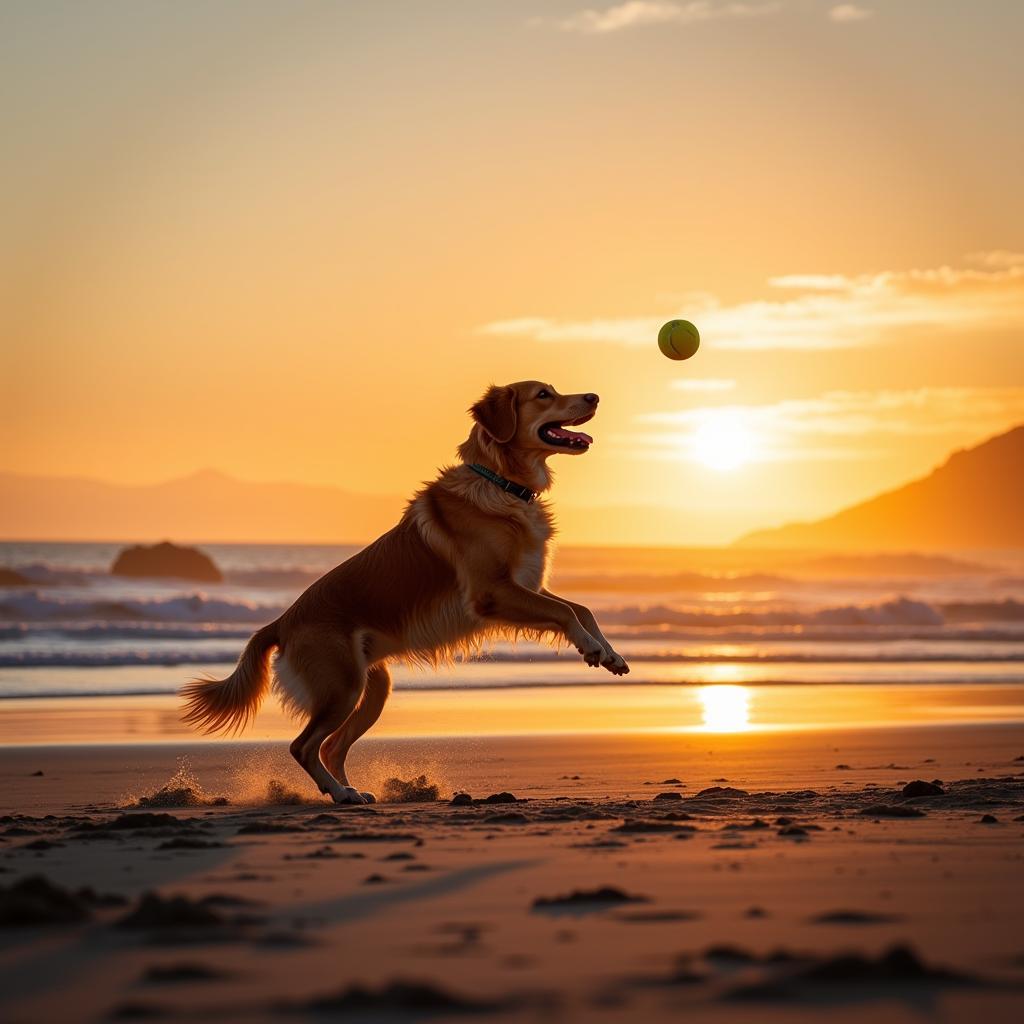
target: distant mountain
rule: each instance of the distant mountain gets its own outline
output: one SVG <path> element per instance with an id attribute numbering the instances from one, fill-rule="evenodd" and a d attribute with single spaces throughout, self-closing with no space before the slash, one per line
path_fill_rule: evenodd
<path id="1" fill-rule="evenodd" d="M 362 542 L 373 538 L 396 522 L 405 503 L 402 497 L 351 493 L 334 487 L 287 483 L 257 483 L 238 480 L 216 470 L 205 470 L 186 477 L 154 485 L 129 486 L 76 478 L 58 478 L 0 473 L 0 539 L 122 540 L 126 541 L 174 539 L 179 541 Z"/>
<path id="2" fill-rule="evenodd" d="M 815 522 L 789 524 L 775 529 L 756 531 L 741 538 L 737 544 L 747 547 L 876 551 L 999 550 L 1024 548 L 1024 426 L 1018 426 L 973 448 L 957 452 L 927 476 Z"/>

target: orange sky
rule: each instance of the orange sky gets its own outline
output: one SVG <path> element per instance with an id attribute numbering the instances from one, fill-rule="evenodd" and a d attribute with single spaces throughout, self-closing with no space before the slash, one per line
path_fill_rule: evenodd
<path id="1" fill-rule="evenodd" d="M 1023 5 L 926 0 L 631 3 L 505 3 L 481 2 L 7 6 L 0 16 L 0 223 L 0 434 L 0 469 L 147 483 L 212 465 L 246 479 L 328 483 L 363 492 L 406 493 L 449 457 L 468 427 L 464 409 L 488 382 L 537 377 L 603 395 L 593 452 L 561 465 L 555 499 L 569 506 L 659 505 L 678 510 L 680 544 L 719 543 L 751 528 L 827 512 L 926 470 L 948 452 L 1024 420 L 1024 201 L 1020 187 Z M 691 362 L 669 363 L 654 347 L 658 324 L 681 315 L 701 326 L 704 346 Z M 621 524 L 614 540 L 643 541 L 641 516 Z"/>

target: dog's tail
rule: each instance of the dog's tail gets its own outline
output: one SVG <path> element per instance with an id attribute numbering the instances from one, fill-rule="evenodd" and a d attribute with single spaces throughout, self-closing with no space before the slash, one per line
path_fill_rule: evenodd
<path id="1" fill-rule="evenodd" d="M 269 659 L 271 650 L 279 644 L 278 623 L 274 622 L 256 632 L 249 640 L 233 673 L 225 679 L 195 679 L 185 685 L 179 693 L 184 703 L 182 720 L 207 732 L 228 731 L 237 732 L 245 728 L 258 709 L 270 684 Z"/>

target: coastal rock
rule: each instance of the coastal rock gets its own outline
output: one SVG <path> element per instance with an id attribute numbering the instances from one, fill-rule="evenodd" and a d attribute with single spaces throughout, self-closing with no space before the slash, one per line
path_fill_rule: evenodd
<path id="1" fill-rule="evenodd" d="M 167 541 L 152 546 L 138 545 L 121 550 L 110 570 L 112 575 L 129 577 L 174 578 L 217 583 L 223 580 L 222 574 L 210 557 L 196 548 L 177 546 Z"/>
<path id="2" fill-rule="evenodd" d="M 29 585 L 31 581 L 26 577 L 17 571 L 4 567 L 0 567 L 0 586 L 25 586 Z"/>
<path id="3" fill-rule="evenodd" d="M 922 797 L 942 795 L 945 792 L 941 786 L 921 780 L 915 780 L 908 783 L 903 787 L 902 792 L 903 796 L 908 797 Z"/>

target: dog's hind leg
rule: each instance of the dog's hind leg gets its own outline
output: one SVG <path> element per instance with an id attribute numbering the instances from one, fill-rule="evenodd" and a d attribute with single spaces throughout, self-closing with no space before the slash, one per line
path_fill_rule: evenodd
<path id="1" fill-rule="evenodd" d="M 344 764 L 351 747 L 379 718 L 391 691 L 391 678 L 385 664 L 377 664 L 370 667 L 367 673 L 366 685 L 359 703 L 341 727 L 327 738 L 322 749 L 322 757 L 330 772 L 345 786 L 349 786 Z M 376 801 L 372 794 L 362 793 L 363 798 Z"/>
<path id="2" fill-rule="evenodd" d="M 321 749 L 327 737 L 336 732 L 351 715 L 360 700 L 366 684 L 366 669 L 354 652 L 327 648 L 322 644 L 318 649 L 289 647 L 286 655 L 289 663 L 300 678 L 311 699 L 313 709 L 308 725 L 290 745 L 291 754 L 317 785 L 321 792 L 330 796 L 336 804 L 369 802 L 353 788 L 335 778 L 325 765 L 321 755 Z"/>

